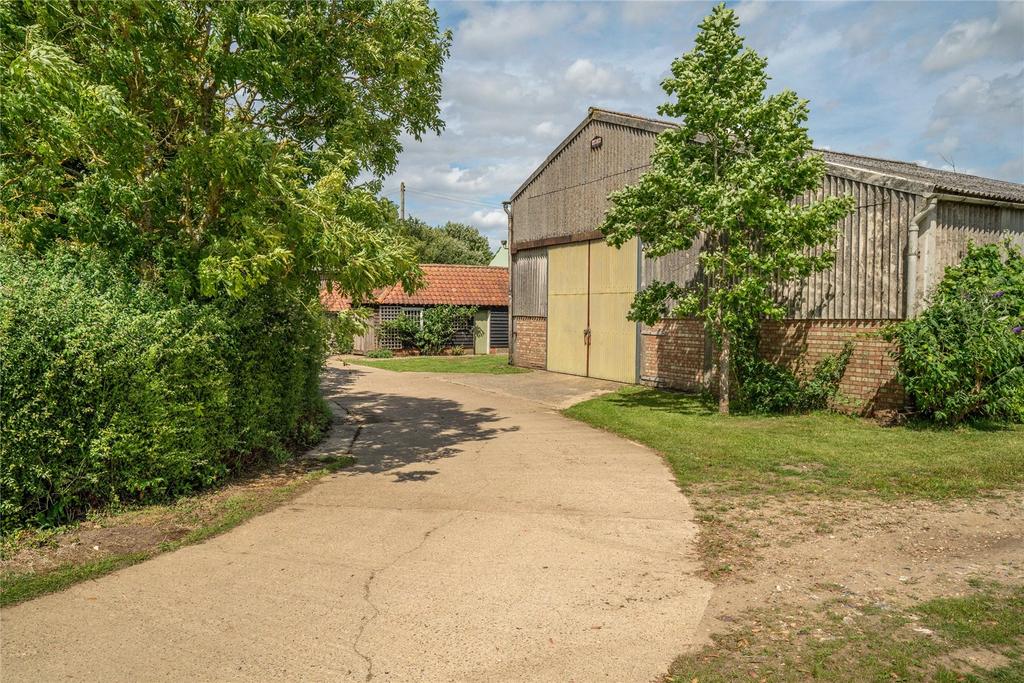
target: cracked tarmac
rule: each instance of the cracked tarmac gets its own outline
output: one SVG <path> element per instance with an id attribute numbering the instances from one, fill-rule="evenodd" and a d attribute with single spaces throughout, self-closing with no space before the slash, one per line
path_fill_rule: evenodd
<path id="1" fill-rule="evenodd" d="M 329 476 L 301 497 L 226 534 L 1 612 L 4 680 L 107 680 L 578 681 L 650 681 L 665 673 L 673 658 L 692 645 L 712 587 L 698 578 L 693 512 L 660 458 L 648 449 L 562 417 L 552 408 L 607 389 L 608 385 L 543 372 L 476 379 L 400 373 L 346 366 L 332 360 L 324 374 L 323 388 L 337 415 L 332 434 L 310 457 L 352 453 L 357 465 Z"/>

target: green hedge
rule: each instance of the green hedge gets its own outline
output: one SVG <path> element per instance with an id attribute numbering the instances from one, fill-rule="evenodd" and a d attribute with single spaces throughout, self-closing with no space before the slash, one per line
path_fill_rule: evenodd
<path id="1" fill-rule="evenodd" d="M 140 284 L 131 274 L 92 251 L 57 248 L 40 260 L 0 246 L 0 514 L 4 532 L 27 524 L 56 525 L 76 519 L 88 510 L 116 503 L 145 503 L 188 493 L 220 481 L 254 457 L 280 455 L 291 440 L 312 440 L 325 413 L 318 391 L 318 374 L 323 355 L 324 324 L 302 306 L 276 301 L 271 293 L 242 302 L 180 303 L 155 287 Z"/>

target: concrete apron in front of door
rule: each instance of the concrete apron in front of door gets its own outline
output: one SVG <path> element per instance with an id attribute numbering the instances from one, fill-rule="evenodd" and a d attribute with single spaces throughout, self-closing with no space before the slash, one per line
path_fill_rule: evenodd
<path id="1" fill-rule="evenodd" d="M 658 678 L 694 641 L 711 586 L 697 577 L 694 514 L 661 459 L 648 449 L 567 419 L 542 404 L 411 374 L 331 364 L 324 374 L 324 392 L 339 409 L 341 425 L 358 424 L 358 437 L 331 439 L 323 448 L 350 450 L 359 460 L 354 467 L 329 476 L 306 494 L 219 537 L 2 611 L 4 680 L 104 680 L 559 681 L 645 682 Z"/>
<path id="2" fill-rule="evenodd" d="M 626 319 L 637 288 L 638 272 L 638 246 L 635 238 L 618 248 L 610 246 L 601 239 L 548 247 L 547 369 L 552 371 L 629 383 L 637 382 L 637 324 Z"/>

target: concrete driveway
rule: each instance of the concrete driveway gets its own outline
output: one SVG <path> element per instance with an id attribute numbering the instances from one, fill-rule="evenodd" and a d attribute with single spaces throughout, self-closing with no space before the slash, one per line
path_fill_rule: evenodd
<path id="1" fill-rule="evenodd" d="M 323 383 L 341 418 L 321 452 L 351 452 L 359 458 L 354 468 L 332 475 L 301 497 L 222 536 L 2 612 L 2 676 L 4 680 L 75 680 L 610 681 L 652 681 L 692 642 L 711 587 L 696 577 L 695 526 L 690 507 L 658 455 L 642 447 L 561 417 L 551 406 L 607 387 L 547 373 L 468 379 L 329 365 Z"/>

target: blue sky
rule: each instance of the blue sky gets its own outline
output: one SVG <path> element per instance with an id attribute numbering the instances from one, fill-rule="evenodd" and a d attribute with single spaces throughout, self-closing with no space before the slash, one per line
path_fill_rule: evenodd
<path id="1" fill-rule="evenodd" d="M 397 201 L 398 181 L 406 181 L 408 212 L 433 224 L 451 220 L 473 223 L 495 243 L 506 235 L 501 203 L 585 115 L 589 105 L 653 116 L 665 97 L 660 85 L 673 58 L 691 49 L 697 25 L 713 5 L 701 2 L 435 2 L 442 24 L 454 32 L 452 55 L 445 70 L 442 104 L 445 132 L 418 142 L 407 138 L 397 174 L 385 180 L 384 193 Z M 790 88 L 811 101 L 810 131 L 817 147 L 903 160 L 1024 183 L 1024 2 L 742 2 L 728 3 L 737 10 L 748 45 L 767 57 L 772 89 Z"/>

